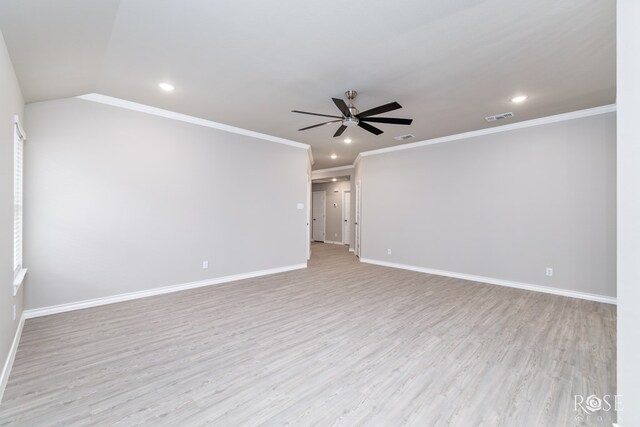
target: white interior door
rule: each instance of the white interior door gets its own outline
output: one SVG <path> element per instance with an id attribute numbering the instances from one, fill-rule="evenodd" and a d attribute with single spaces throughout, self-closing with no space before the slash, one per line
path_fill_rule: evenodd
<path id="1" fill-rule="evenodd" d="M 357 181 L 355 188 L 355 198 L 356 196 L 355 205 L 355 220 L 354 224 L 355 238 L 355 253 L 359 258 L 361 249 L 360 247 L 361 237 L 360 229 L 361 217 L 361 183 Z"/>
<path id="2" fill-rule="evenodd" d="M 311 202 L 312 184 L 311 175 L 312 174 L 308 173 L 307 199 L 306 213 L 307 235 L 307 243 L 306 241 L 307 249 L 307 260 L 309 260 L 311 256 L 311 245 L 312 239 L 311 224 L 310 226 L 312 215 L 312 200 Z"/>
<path id="3" fill-rule="evenodd" d="M 351 197 L 350 191 L 344 191 L 343 194 L 343 220 L 342 224 L 343 226 L 342 233 L 343 239 L 342 243 L 346 245 L 350 244 L 350 228 L 351 223 L 350 219 Z"/>
<path id="4" fill-rule="evenodd" d="M 313 196 L 312 205 L 313 203 L 312 211 L 313 213 L 312 218 L 312 222 L 313 240 L 318 241 L 325 242 L 325 222 L 326 200 L 326 191 L 314 191 Z"/>

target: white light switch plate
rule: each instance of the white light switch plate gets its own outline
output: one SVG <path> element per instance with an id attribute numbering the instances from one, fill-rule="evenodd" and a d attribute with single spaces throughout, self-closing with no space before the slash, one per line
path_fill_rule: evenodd
<path id="1" fill-rule="evenodd" d="M 300 210 L 304 209 L 304 204 L 302 203 L 297 203 L 297 209 Z"/>

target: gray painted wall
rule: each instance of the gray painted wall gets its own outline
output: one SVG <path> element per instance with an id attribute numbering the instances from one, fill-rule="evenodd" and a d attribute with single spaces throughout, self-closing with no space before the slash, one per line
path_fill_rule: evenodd
<path id="1" fill-rule="evenodd" d="M 356 170 L 357 178 L 362 180 L 362 257 L 371 259 L 610 296 L 616 296 L 616 195 L 616 113 L 601 115 L 493 134 L 401 151 L 363 157 Z M 545 267 L 554 268 L 553 278 L 545 275 Z"/>
<path id="2" fill-rule="evenodd" d="M 339 181 L 335 182 L 312 184 L 312 191 L 326 191 L 326 212 L 325 237 L 327 241 L 342 242 L 343 236 L 342 224 L 343 220 L 343 191 L 351 191 L 351 181 Z"/>
<path id="3" fill-rule="evenodd" d="M 26 106 L 29 134 L 25 179 L 26 233 L 25 261 L 30 268 L 25 290 L 27 308 L 37 308 L 236 274 L 306 263 L 306 210 L 297 210 L 297 203 L 306 204 L 308 157 L 306 150 L 78 99 L 65 99 L 32 104 Z M 209 269 L 201 269 L 204 260 L 209 261 Z"/>
<path id="4" fill-rule="evenodd" d="M 621 427 L 640 426 L 640 366 L 638 362 L 640 351 L 640 83 L 638 79 L 640 72 L 640 28 L 637 24 L 640 20 L 640 3 L 636 0 L 619 0 L 617 4 L 617 52 L 618 56 L 617 77 L 618 131 L 618 321 L 617 345 L 618 363 L 617 367 L 618 388 L 617 393 L 622 395 L 623 411 L 618 413 L 618 422 Z"/>
<path id="5" fill-rule="evenodd" d="M 10 58 L 8 54 L 2 33 L 0 33 L 0 86 L 2 90 L 0 98 L 0 243 L 0 370 L 4 367 L 22 312 L 22 296 L 24 287 L 20 289 L 17 296 L 13 297 L 13 280 L 14 276 L 13 265 L 13 167 L 14 136 L 13 115 L 18 114 L 23 120 L 23 112 L 24 102 Z M 16 320 L 13 319 L 13 307 L 15 303 L 17 313 Z"/>

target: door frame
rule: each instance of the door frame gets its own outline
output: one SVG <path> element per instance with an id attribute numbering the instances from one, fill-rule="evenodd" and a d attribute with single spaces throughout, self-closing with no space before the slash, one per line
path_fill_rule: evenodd
<path id="1" fill-rule="evenodd" d="M 311 230 L 312 214 L 312 178 L 311 173 L 308 169 L 307 176 L 308 174 L 307 197 L 307 216 L 306 220 L 307 228 L 306 242 L 307 252 L 307 260 L 310 260 L 311 256 L 312 230 Z"/>
<path id="2" fill-rule="evenodd" d="M 361 182 L 359 179 L 355 184 L 355 209 L 354 232 L 355 236 L 354 244 L 355 246 L 354 251 L 356 256 L 361 257 L 361 233 L 362 235 L 361 226 L 361 212 L 362 208 L 361 204 L 362 192 L 362 187 Z"/>
<path id="3" fill-rule="evenodd" d="M 312 240 L 318 242 L 323 242 L 323 244 L 326 240 L 326 190 L 317 190 L 319 191 L 314 191 L 311 193 L 323 193 L 322 213 L 323 231 L 323 240 L 316 240 L 314 235 L 313 228 L 313 223 L 312 221 L 311 228 L 312 228 L 311 233 Z M 313 221 L 314 220 L 313 215 L 313 210 L 314 208 L 312 204 L 312 211 L 311 220 Z M 313 201 L 313 196 L 312 199 Z"/>
<path id="4" fill-rule="evenodd" d="M 344 189 L 342 192 L 342 244 L 350 246 L 351 234 L 350 230 L 351 224 L 350 219 L 351 218 L 346 218 L 346 213 L 347 205 L 345 196 L 349 192 L 349 202 L 348 206 L 349 210 L 349 217 L 351 216 L 351 190 Z M 345 242 L 345 234 L 346 236 L 345 229 L 349 235 L 349 240 Z M 345 228 L 345 219 L 348 219 L 347 225 Z"/>

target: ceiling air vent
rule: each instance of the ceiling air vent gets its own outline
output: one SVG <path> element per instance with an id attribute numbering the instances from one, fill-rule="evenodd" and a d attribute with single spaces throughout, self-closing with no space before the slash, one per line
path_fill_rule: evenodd
<path id="1" fill-rule="evenodd" d="M 402 135 L 394 137 L 395 140 L 399 140 L 401 141 L 413 138 L 416 137 L 412 134 L 404 134 L 406 135 Z"/>
<path id="2" fill-rule="evenodd" d="M 485 118 L 486 121 L 490 122 L 498 120 L 506 119 L 514 117 L 514 113 L 512 112 L 506 112 L 508 113 L 504 113 L 486 117 Z"/>

